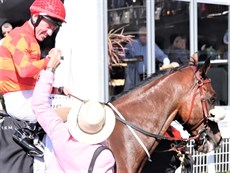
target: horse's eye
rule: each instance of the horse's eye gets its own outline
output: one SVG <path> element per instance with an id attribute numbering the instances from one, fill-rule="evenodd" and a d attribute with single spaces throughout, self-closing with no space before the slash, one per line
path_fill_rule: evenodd
<path id="1" fill-rule="evenodd" d="M 211 97 L 209 101 L 210 103 L 210 104 L 214 105 L 216 102 L 216 97 L 212 97 L 212 99 Z"/>

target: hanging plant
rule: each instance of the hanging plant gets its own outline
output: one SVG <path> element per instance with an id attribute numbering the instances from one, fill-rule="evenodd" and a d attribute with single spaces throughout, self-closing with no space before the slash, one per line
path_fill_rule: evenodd
<path id="1" fill-rule="evenodd" d="M 133 36 L 129 35 L 124 35 L 124 27 L 126 26 L 116 29 L 111 29 L 108 34 L 108 53 L 110 60 L 110 65 L 119 63 L 121 62 L 121 58 L 125 56 L 125 49 L 124 45 L 132 40 Z"/>

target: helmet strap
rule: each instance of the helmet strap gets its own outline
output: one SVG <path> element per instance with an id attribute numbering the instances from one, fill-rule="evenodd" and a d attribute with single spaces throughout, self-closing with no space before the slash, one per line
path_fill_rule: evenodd
<path id="1" fill-rule="evenodd" d="M 36 22 L 35 20 L 34 22 L 33 17 L 30 18 L 32 19 L 30 19 L 32 24 L 34 27 L 34 36 L 36 32 L 37 31 L 35 31 L 37 26 L 38 26 L 41 21 L 43 17 L 42 15 L 38 15 Z"/>
<path id="2" fill-rule="evenodd" d="M 35 22 L 31 16 L 31 22 L 35 29 L 37 27 L 41 21 L 43 17 L 42 15 L 38 15 L 38 17 L 36 21 Z"/>

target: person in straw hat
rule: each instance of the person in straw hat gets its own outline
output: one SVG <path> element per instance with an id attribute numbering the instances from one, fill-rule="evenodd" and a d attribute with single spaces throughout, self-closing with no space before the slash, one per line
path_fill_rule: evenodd
<path id="1" fill-rule="evenodd" d="M 60 58 L 57 58 L 52 61 L 52 66 L 41 72 L 35 87 L 32 99 L 32 108 L 36 116 L 37 120 L 49 137 L 52 142 L 53 148 L 53 152 L 52 161 L 46 165 L 46 172 L 54 172 L 59 173 L 63 172 L 68 173 L 76 172 L 80 173 L 84 173 L 88 172 L 91 161 L 95 151 L 101 146 L 106 144 L 105 140 L 109 137 L 113 130 L 115 125 L 115 117 L 113 112 L 107 105 L 103 105 L 96 101 L 89 101 L 81 102 L 78 106 L 77 104 L 71 108 L 68 114 L 66 124 L 53 108 L 52 109 L 49 103 L 49 95 L 54 79 L 54 71 L 60 62 Z M 103 150 L 97 158 L 95 163 L 93 172 L 100 173 L 110 173 L 114 172 L 114 168 L 115 160 L 111 151 L 109 150 Z"/>

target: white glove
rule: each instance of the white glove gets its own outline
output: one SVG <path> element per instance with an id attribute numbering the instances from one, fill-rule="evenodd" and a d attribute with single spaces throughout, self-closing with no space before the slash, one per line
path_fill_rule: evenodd
<path id="1" fill-rule="evenodd" d="M 164 58 L 163 63 L 163 65 L 169 65 L 170 63 L 170 62 L 169 58 Z"/>

